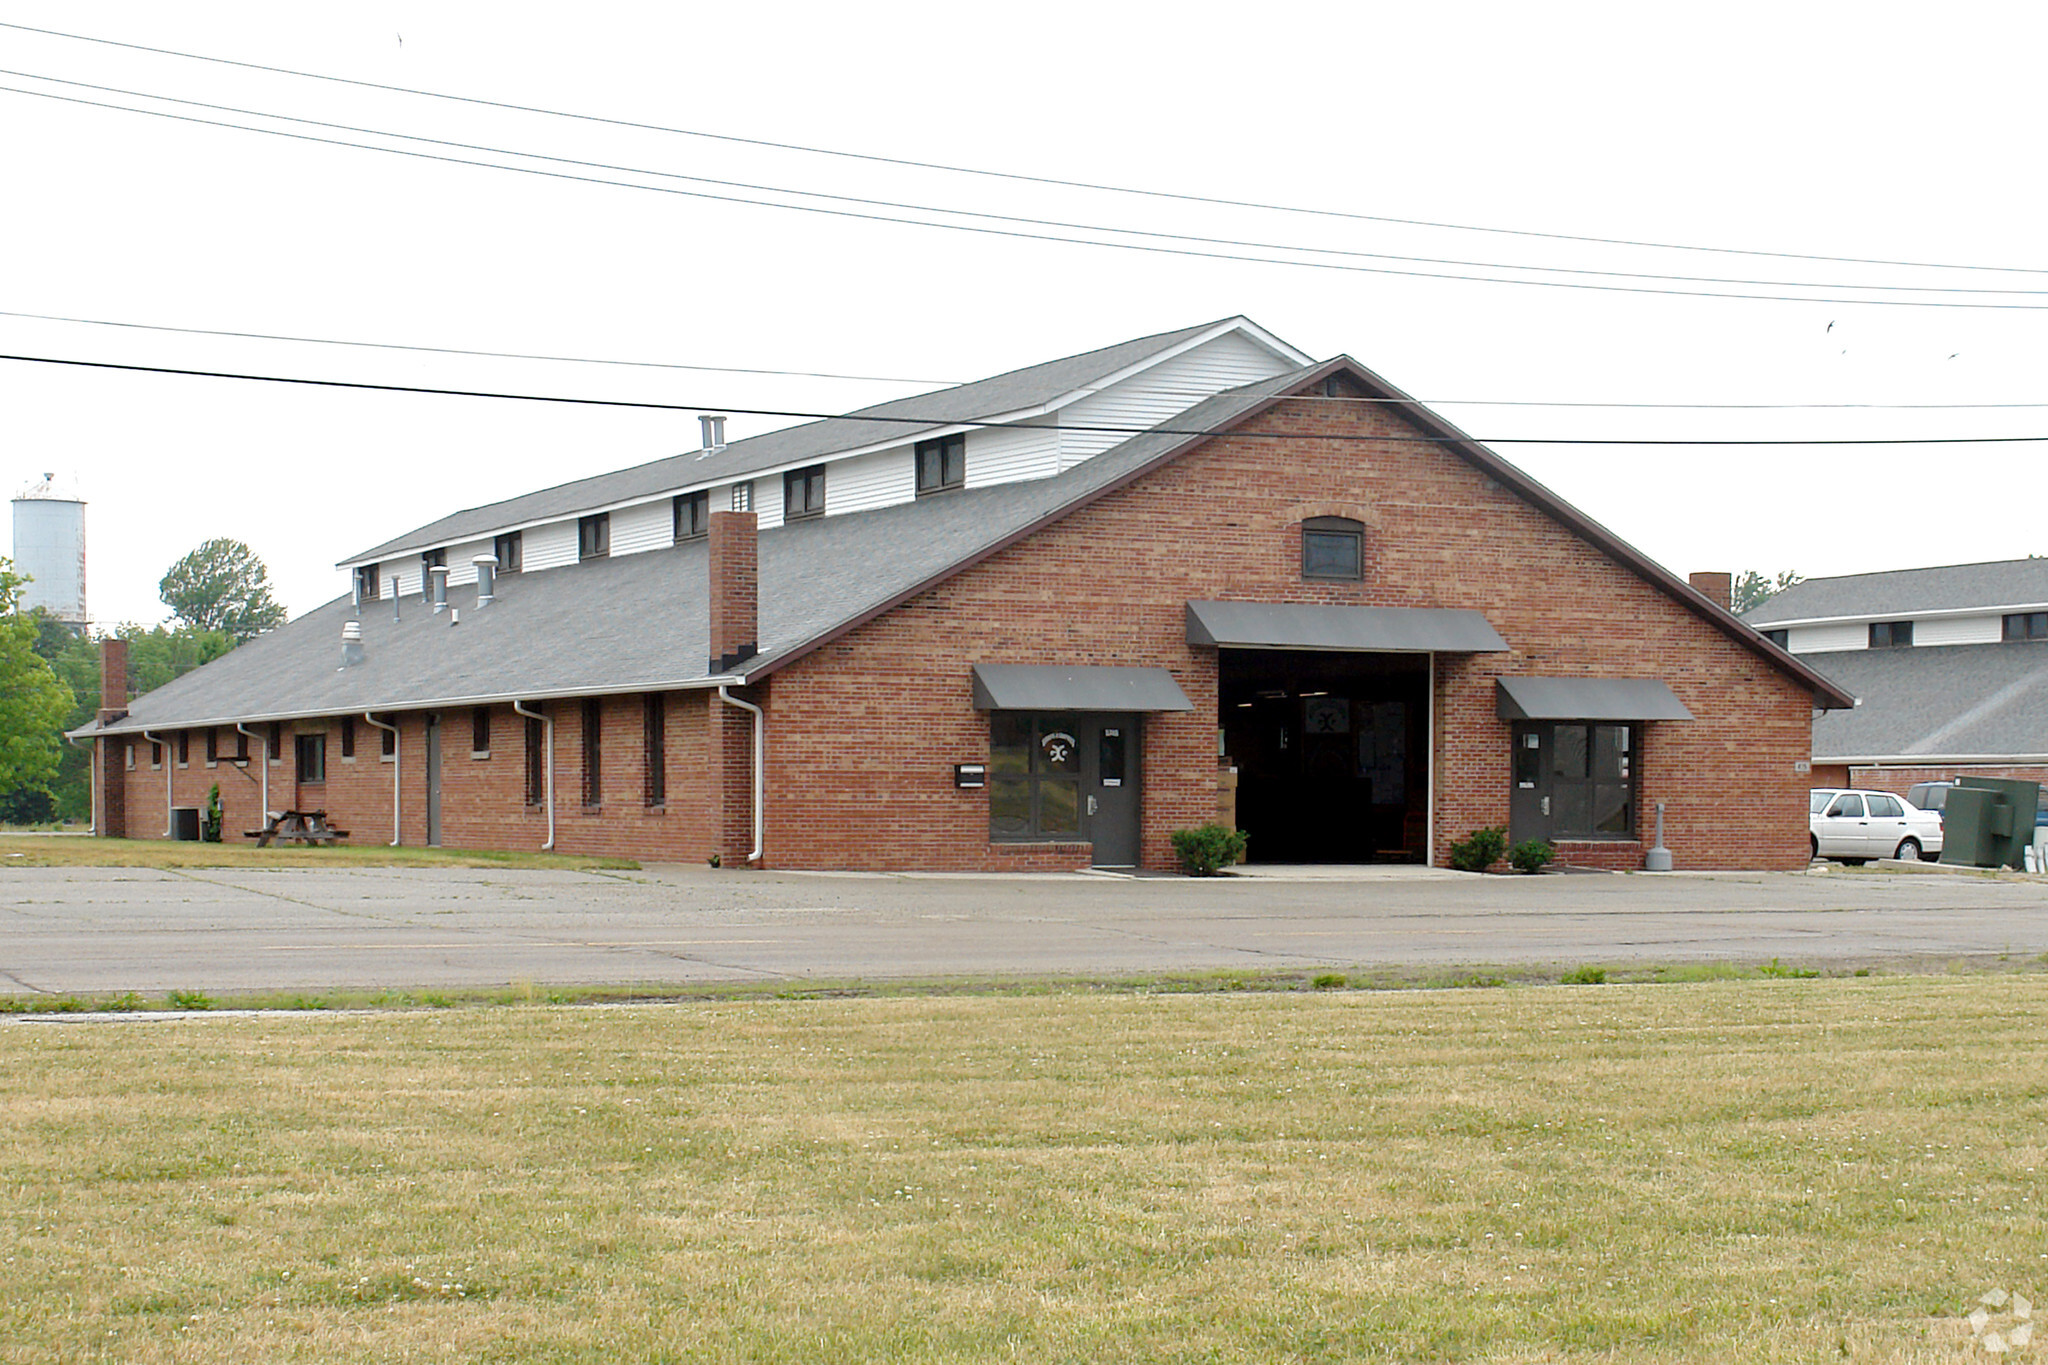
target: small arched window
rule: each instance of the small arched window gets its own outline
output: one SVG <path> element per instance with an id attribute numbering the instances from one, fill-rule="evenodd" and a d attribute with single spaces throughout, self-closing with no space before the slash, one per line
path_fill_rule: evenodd
<path id="1" fill-rule="evenodd" d="M 1302 524 L 1302 575 L 1309 578 L 1358 579 L 1362 578 L 1364 529 L 1362 522 L 1348 518 L 1324 516 L 1305 519 Z"/>

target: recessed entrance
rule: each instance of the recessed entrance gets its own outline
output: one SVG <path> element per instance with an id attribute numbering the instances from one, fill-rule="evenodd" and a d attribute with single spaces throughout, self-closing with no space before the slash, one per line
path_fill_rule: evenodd
<path id="1" fill-rule="evenodd" d="M 1248 861 L 1271 863 L 1425 862 L 1428 833 L 1428 654 L 1223 649 L 1219 654 L 1219 721 L 1227 760 L 1238 768 L 1237 823 L 1249 835 Z"/>

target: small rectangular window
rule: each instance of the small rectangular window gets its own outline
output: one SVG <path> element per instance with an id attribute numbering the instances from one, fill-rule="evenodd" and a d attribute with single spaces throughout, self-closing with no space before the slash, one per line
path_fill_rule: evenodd
<path id="1" fill-rule="evenodd" d="M 1358 579 L 1362 577 L 1364 528 L 1361 522 L 1341 517 L 1315 517 L 1302 522 L 1302 573 L 1304 577 Z"/>
<path id="2" fill-rule="evenodd" d="M 751 480 L 733 484 L 731 492 L 731 510 L 735 512 L 748 512 L 753 510 L 753 499 L 754 485 Z"/>
<path id="3" fill-rule="evenodd" d="M 826 466 L 819 465 L 785 473 L 785 521 L 822 515 L 825 509 Z"/>
<path id="4" fill-rule="evenodd" d="M 1913 620 L 1874 622 L 1869 625 L 1869 648 L 1895 648 L 1908 647 L 1913 644 Z"/>
<path id="5" fill-rule="evenodd" d="M 964 432 L 944 437 L 918 442 L 915 447 L 916 477 L 916 495 L 921 496 L 964 487 Z"/>
<path id="6" fill-rule="evenodd" d="M 339 745 L 341 758 L 345 761 L 352 761 L 355 756 L 355 717 L 345 716 L 341 719 Z"/>
<path id="7" fill-rule="evenodd" d="M 676 495 L 673 506 L 674 540 L 679 543 L 703 537 L 708 533 L 708 490 Z"/>
<path id="8" fill-rule="evenodd" d="M 233 760 L 236 765 L 246 765 L 249 760 L 249 749 L 248 736 L 239 726 L 234 730 L 235 740 L 235 751 Z"/>
<path id="9" fill-rule="evenodd" d="M 479 706 L 472 710 L 472 757 L 477 758 L 488 758 L 491 747 L 491 733 L 492 713 L 490 708 Z"/>
<path id="10" fill-rule="evenodd" d="M 177 738 L 177 763 L 180 768 L 189 766 L 190 755 L 189 732 L 180 731 Z"/>
<path id="11" fill-rule="evenodd" d="M 545 798 L 545 723 L 537 717 L 527 716 L 525 721 L 525 799 L 528 806 L 539 806 Z"/>
<path id="12" fill-rule="evenodd" d="M 152 770 L 160 770 L 163 764 L 163 744 L 156 741 L 150 741 L 150 766 Z"/>
<path id="13" fill-rule="evenodd" d="M 523 549 L 523 535 L 519 530 L 497 535 L 494 539 L 494 554 L 498 561 L 498 573 L 515 573 L 520 571 Z"/>
<path id="14" fill-rule="evenodd" d="M 282 764 L 282 730 L 281 723 L 273 722 L 268 726 L 266 753 L 268 761 L 273 764 Z"/>
<path id="15" fill-rule="evenodd" d="M 2006 614 L 2003 619 L 2003 640 L 2008 641 L 2019 641 L 2048 639 L 2048 611 L 2040 612 Z"/>
<path id="16" fill-rule="evenodd" d="M 648 693 L 643 697 L 643 742 L 644 804 L 650 807 L 665 805 L 665 699 L 662 693 Z"/>
<path id="17" fill-rule="evenodd" d="M 581 712 L 582 745 L 583 751 L 583 803 L 587 806 L 599 806 L 602 801 L 602 708 L 600 699 L 590 698 L 583 702 Z"/>
<path id="18" fill-rule="evenodd" d="M 359 567 L 356 571 L 360 594 L 363 600 L 368 601 L 378 600 L 380 593 L 379 565 L 373 564 Z"/>
<path id="19" fill-rule="evenodd" d="M 326 737 L 324 733 L 300 735 L 296 737 L 297 779 L 301 784 L 317 784 L 325 781 Z"/>
<path id="20" fill-rule="evenodd" d="M 609 513 L 599 513 L 579 518 L 579 560 L 589 560 L 607 557 L 609 553 Z"/>
<path id="21" fill-rule="evenodd" d="M 380 729 L 381 742 L 380 749 L 380 760 L 395 761 L 397 739 L 397 734 L 395 729 L 396 721 L 387 715 L 386 724 L 393 725 L 393 729 Z"/>
<path id="22" fill-rule="evenodd" d="M 126 770 L 132 771 L 135 767 L 135 743 L 131 740 L 123 743 L 124 754 L 124 766 Z"/>
<path id="23" fill-rule="evenodd" d="M 422 601 L 430 601 L 432 597 L 432 575 L 429 570 L 446 565 L 446 547 L 423 551 L 420 556 L 421 560 L 420 590 Z"/>
<path id="24" fill-rule="evenodd" d="M 205 737 L 205 762 L 207 766 L 211 767 L 216 765 L 219 759 L 218 732 L 217 728 L 209 727 Z"/>

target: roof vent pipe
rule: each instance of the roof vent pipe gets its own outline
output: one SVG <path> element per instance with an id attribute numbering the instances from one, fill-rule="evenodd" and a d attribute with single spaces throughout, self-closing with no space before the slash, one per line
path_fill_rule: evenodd
<path id="1" fill-rule="evenodd" d="M 342 631 L 343 654 L 342 667 L 344 669 L 361 664 L 365 658 L 360 621 L 351 620 L 344 623 Z"/>
<path id="2" fill-rule="evenodd" d="M 429 594 L 433 612 L 437 614 L 447 609 L 447 578 L 448 570 L 445 565 L 433 565 L 428 568 Z"/>
<path id="3" fill-rule="evenodd" d="M 699 415 L 703 451 L 707 454 L 715 453 L 726 446 L 724 431 L 725 415 Z"/>
<path id="4" fill-rule="evenodd" d="M 477 591 L 476 607 L 480 609 L 490 604 L 495 598 L 495 573 L 499 562 L 494 554 L 480 554 L 471 559 L 476 571 Z"/>
<path id="5" fill-rule="evenodd" d="M 393 618 L 394 624 L 402 619 L 402 611 L 401 606 L 402 594 L 399 590 L 397 579 L 395 574 L 392 586 L 392 596 Z"/>

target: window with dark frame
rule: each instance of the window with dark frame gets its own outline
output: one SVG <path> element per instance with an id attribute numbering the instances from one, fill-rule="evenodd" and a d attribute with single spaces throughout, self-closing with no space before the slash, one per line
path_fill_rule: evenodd
<path id="1" fill-rule="evenodd" d="M 749 480 L 735 483 L 731 490 L 731 510 L 735 512 L 748 512 L 753 510 L 754 482 Z"/>
<path id="2" fill-rule="evenodd" d="M 583 805 L 590 807 L 600 806 L 602 802 L 602 708 L 600 699 L 588 698 L 581 705 L 581 721 L 583 760 Z"/>
<path id="3" fill-rule="evenodd" d="M 218 763 L 219 755 L 218 739 L 219 735 L 218 729 L 214 727 L 209 727 L 205 736 L 205 762 L 208 767 L 214 766 Z"/>
<path id="4" fill-rule="evenodd" d="M 801 470 L 789 471 L 784 475 L 785 495 L 785 521 L 821 516 L 825 510 L 826 466 L 816 465 Z"/>
<path id="5" fill-rule="evenodd" d="M 446 566 L 446 548 L 442 547 L 421 552 L 421 597 L 422 601 L 431 600 L 432 576 L 430 572 L 432 568 Z"/>
<path id="6" fill-rule="evenodd" d="M 991 742 L 988 778 L 991 841 L 1073 840 L 1079 838 L 1081 767 L 1076 719 L 1071 713 L 990 712 Z"/>
<path id="7" fill-rule="evenodd" d="M 643 803 L 649 807 L 665 806 L 665 696 L 660 693 L 648 693 L 643 696 Z"/>
<path id="8" fill-rule="evenodd" d="M 380 728 L 381 743 L 380 748 L 380 760 L 395 760 L 397 743 L 396 720 L 387 714 L 385 723 L 395 728 L 389 729 Z"/>
<path id="9" fill-rule="evenodd" d="M 589 560 L 609 557 L 609 513 L 598 513 L 581 517 L 579 521 L 578 540 L 578 560 Z"/>
<path id="10" fill-rule="evenodd" d="M 339 745 L 341 758 L 346 761 L 352 761 L 355 756 L 356 739 L 355 720 L 354 716 L 344 716 L 341 720 Z"/>
<path id="11" fill-rule="evenodd" d="M 2003 632 L 2002 637 L 2004 641 L 2023 641 L 2048 639 L 2048 611 L 2005 614 L 2003 618 Z"/>
<path id="12" fill-rule="evenodd" d="M 295 737 L 297 781 L 302 784 L 313 784 L 324 783 L 325 777 L 326 737 L 324 733 L 299 735 Z"/>
<path id="13" fill-rule="evenodd" d="M 189 765 L 189 731 L 180 731 L 177 738 L 177 763 L 179 767 L 185 767 Z"/>
<path id="14" fill-rule="evenodd" d="M 1362 579 L 1364 525 L 1354 519 L 1339 517 L 1315 517 L 1303 520 L 1301 536 L 1301 572 L 1305 578 Z"/>
<path id="15" fill-rule="evenodd" d="M 515 573 L 520 571 L 523 551 L 523 532 L 513 531 L 495 536 L 493 552 L 498 561 L 497 573 Z"/>
<path id="16" fill-rule="evenodd" d="M 126 770 L 132 771 L 135 767 L 135 745 L 133 740 L 124 741 L 124 765 Z"/>
<path id="17" fill-rule="evenodd" d="M 539 806 L 545 800 L 545 723 L 537 717 L 527 716 L 525 720 L 525 799 L 528 806 Z"/>
<path id="18" fill-rule="evenodd" d="M 377 600 L 380 595 L 379 565 L 374 564 L 358 567 L 356 573 L 361 597 L 366 601 Z"/>
<path id="19" fill-rule="evenodd" d="M 282 727 L 280 722 L 273 722 L 268 726 L 266 752 L 268 761 L 273 764 L 282 764 Z"/>
<path id="20" fill-rule="evenodd" d="M 1552 837 L 1563 839 L 1633 838 L 1637 828 L 1636 765 L 1634 743 L 1639 727 L 1624 723 L 1566 722 L 1532 722 L 1516 727 L 1516 785 L 1535 788 L 1548 794 Z M 1538 745 L 1524 744 L 1524 735 L 1543 732 Z M 1548 755 L 1548 772 L 1542 771 L 1544 754 Z"/>
<path id="21" fill-rule="evenodd" d="M 1789 629 L 1784 629 L 1763 630 L 1764 636 L 1774 644 L 1781 648 L 1789 649 Z"/>
<path id="22" fill-rule="evenodd" d="M 707 489 L 695 492 L 676 495 L 673 501 L 673 514 L 674 540 L 678 543 L 701 538 L 708 534 L 709 494 Z"/>
<path id="23" fill-rule="evenodd" d="M 956 433 L 949 436 L 918 442 L 915 447 L 916 479 L 916 496 L 922 496 L 964 487 L 964 455 L 965 433 Z"/>
<path id="24" fill-rule="evenodd" d="M 472 743 L 471 752 L 473 758 L 489 758 L 491 747 L 492 709 L 484 706 L 479 706 L 472 709 Z"/>
<path id="25" fill-rule="evenodd" d="M 235 740 L 235 750 L 233 762 L 238 765 L 246 765 L 249 760 L 249 751 L 248 736 L 239 726 L 234 730 Z"/>
<path id="26" fill-rule="evenodd" d="M 1913 620 L 1870 623 L 1868 641 L 1870 648 L 1900 648 L 1913 646 Z"/>
<path id="27" fill-rule="evenodd" d="M 163 745 L 156 741 L 150 741 L 150 766 L 152 770 L 160 770 L 163 763 Z"/>

